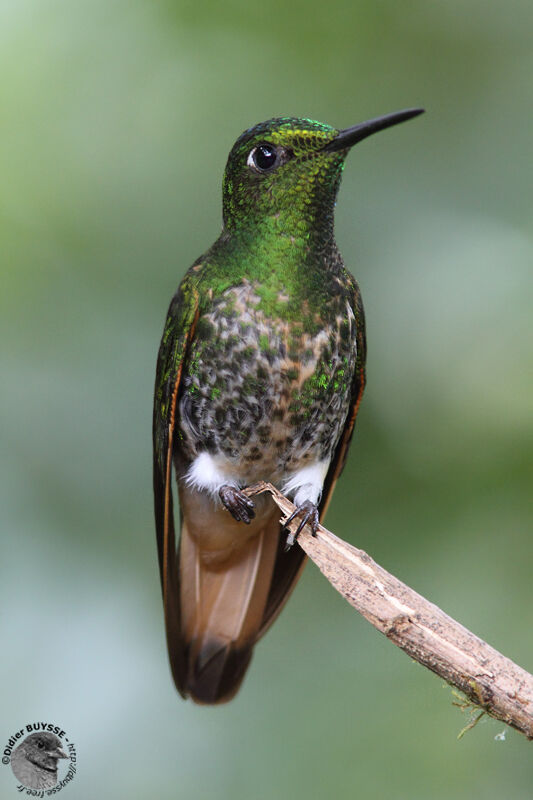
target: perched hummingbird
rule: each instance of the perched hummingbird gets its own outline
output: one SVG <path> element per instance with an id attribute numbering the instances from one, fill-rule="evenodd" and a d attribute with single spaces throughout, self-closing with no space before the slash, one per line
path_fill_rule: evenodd
<path id="1" fill-rule="evenodd" d="M 334 206 L 348 149 L 367 136 L 420 114 L 423 109 L 411 109 L 376 118 L 342 131 L 309 119 L 275 118 L 244 131 L 229 154 L 223 181 L 223 228 L 219 239 L 190 267 L 170 304 L 158 356 L 153 421 L 155 517 L 168 649 L 173 676 L 180 695 L 208 705 L 230 700 L 239 688 L 255 645 L 281 611 L 303 568 L 305 557 L 299 546 L 286 551 L 285 535 L 280 527 L 278 508 L 267 493 L 252 500 L 241 491 L 261 479 L 272 483 L 294 500 L 300 530 L 307 523 L 315 534 L 345 461 L 365 381 L 365 336 L 363 307 L 357 283 L 345 267 L 334 238 Z M 173 465 L 176 473 L 181 513 L 181 537 L 176 547 L 171 486 Z"/>

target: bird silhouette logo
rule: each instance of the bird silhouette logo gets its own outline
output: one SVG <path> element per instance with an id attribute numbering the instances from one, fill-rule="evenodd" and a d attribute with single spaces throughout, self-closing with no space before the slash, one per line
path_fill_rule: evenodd
<path id="1" fill-rule="evenodd" d="M 54 788 L 58 782 L 58 763 L 60 759 L 68 759 L 69 757 L 62 748 L 60 739 L 54 734 L 46 732 L 37 732 L 29 735 L 23 741 L 13 752 L 11 759 L 11 768 L 16 778 L 28 789 L 42 790 Z"/>

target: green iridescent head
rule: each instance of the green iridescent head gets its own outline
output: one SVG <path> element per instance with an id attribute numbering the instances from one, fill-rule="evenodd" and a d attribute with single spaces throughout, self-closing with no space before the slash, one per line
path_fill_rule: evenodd
<path id="1" fill-rule="evenodd" d="M 247 130 L 239 138 L 229 154 L 223 182 L 223 206 L 224 224 L 227 229 L 270 222 L 283 218 L 284 228 L 291 227 L 288 220 L 292 219 L 303 228 L 306 222 L 311 222 L 315 212 L 334 205 L 344 161 L 347 151 L 329 152 L 323 149 L 335 139 L 339 132 L 333 127 L 307 119 L 281 118 L 266 121 Z"/>
<path id="2" fill-rule="evenodd" d="M 420 114 L 422 109 L 410 109 L 371 120 L 344 130 L 338 130 L 326 124 L 307 119 L 295 118 L 275 118 L 259 124 L 245 131 L 236 142 L 228 157 L 223 184 L 223 217 L 226 230 L 263 230 L 266 225 L 274 234 L 308 236 L 316 233 L 323 235 L 332 230 L 334 205 L 346 156 L 353 144 L 377 131 Z"/>

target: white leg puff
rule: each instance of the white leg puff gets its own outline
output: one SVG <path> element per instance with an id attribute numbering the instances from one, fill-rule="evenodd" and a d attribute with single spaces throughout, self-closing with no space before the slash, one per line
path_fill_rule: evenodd
<path id="1" fill-rule="evenodd" d="M 218 492 L 223 485 L 238 488 L 239 482 L 237 478 L 224 468 L 224 462 L 218 459 L 205 452 L 198 455 L 189 467 L 185 477 L 185 482 L 187 486 L 201 491 L 205 491 L 214 498 L 218 498 Z"/>
<path id="2" fill-rule="evenodd" d="M 307 501 L 317 505 L 321 497 L 323 485 L 329 466 L 329 461 L 321 461 L 305 467 L 296 472 L 285 481 L 282 486 L 282 492 L 287 495 L 293 495 L 294 505 L 299 506 Z"/>

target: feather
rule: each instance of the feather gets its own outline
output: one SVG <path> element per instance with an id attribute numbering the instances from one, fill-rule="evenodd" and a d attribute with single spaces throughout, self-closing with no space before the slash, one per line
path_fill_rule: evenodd
<path id="1" fill-rule="evenodd" d="M 258 514 L 250 526 L 237 523 L 225 509 L 216 505 L 205 495 L 180 483 L 180 501 L 183 512 L 180 543 L 178 581 L 172 586 L 179 596 L 167 598 L 179 611 L 179 643 L 174 645 L 173 657 L 176 662 L 173 671 L 178 690 L 185 697 L 191 697 L 195 702 L 213 704 L 228 701 L 233 697 L 242 680 L 260 631 L 270 590 L 280 535 L 278 510 L 271 501 L 262 503 Z"/>

